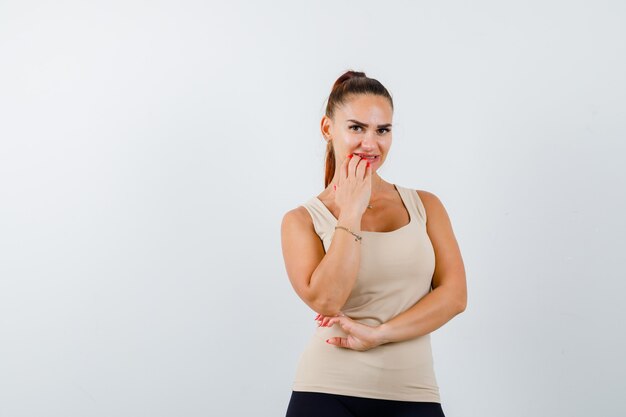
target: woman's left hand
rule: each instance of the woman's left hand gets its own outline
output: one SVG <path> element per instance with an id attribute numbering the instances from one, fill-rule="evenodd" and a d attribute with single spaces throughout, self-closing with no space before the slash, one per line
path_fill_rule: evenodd
<path id="1" fill-rule="evenodd" d="M 367 325 L 356 321 L 348 317 L 344 313 L 340 312 L 337 316 L 326 316 L 319 314 L 316 319 L 321 327 L 329 327 L 337 323 L 347 335 L 347 337 L 332 337 L 327 340 L 327 343 L 340 347 L 347 348 L 359 351 L 365 351 L 380 345 L 381 343 L 377 327 Z"/>

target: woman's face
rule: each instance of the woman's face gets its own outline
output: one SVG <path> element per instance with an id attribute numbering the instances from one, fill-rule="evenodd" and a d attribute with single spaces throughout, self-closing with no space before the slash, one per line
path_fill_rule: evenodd
<path id="1" fill-rule="evenodd" d="M 332 138 L 336 159 L 336 167 L 339 167 L 344 158 L 349 154 L 377 155 L 375 159 L 369 159 L 374 172 L 380 167 L 386 158 L 391 145 L 392 137 L 391 126 L 393 113 L 390 102 L 386 97 L 369 94 L 352 95 L 342 106 L 335 108 L 334 119 L 323 116 L 321 126 L 322 132 L 326 139 Z"/>

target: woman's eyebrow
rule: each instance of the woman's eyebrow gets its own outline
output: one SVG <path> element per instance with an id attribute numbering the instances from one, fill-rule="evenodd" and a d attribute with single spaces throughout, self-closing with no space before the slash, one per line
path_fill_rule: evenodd
<path id="1" fill-rule="evenodd" d="M 346 121 L 351 122 L 352 122 L 361 126 L 365 127 L 369 127 L 370 126 L 366 124 L 353 119 L 349 119 Z M 380 128 L 385 128 L 390 127 L 393 125 L 390 123 L 386 124 L 381 124 L 376 127 Z"/>

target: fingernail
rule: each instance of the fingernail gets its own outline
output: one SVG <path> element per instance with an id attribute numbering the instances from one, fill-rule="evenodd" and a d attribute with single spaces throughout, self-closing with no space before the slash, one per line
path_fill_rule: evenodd
<path id="1" fill-rule="evenodd" d="M 370 162 L 368 161 L 366 166 L 369 167 L 370 166 Z"/>
<path id="2" fill-rule="evenodd" d="M 348 158 L 352 158 L 353 156 L 353 154 L 349 154 L 348 157 Z"/>
<path id="3" fill-rule="evenodd" d="M 334 190 L 336 191 L 336 185 L 333 185 Z"/>

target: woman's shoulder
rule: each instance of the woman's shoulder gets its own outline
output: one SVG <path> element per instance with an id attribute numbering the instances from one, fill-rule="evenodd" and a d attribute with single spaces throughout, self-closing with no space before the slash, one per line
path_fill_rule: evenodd
<path id="1" fill-rule="evenodd" d="M 411 192 L 415 194 L 418 198 L 414 199 L 417 201 L 419 211 L 421 211 L 425 220 L 429 217 L 438 217 L 438 214 L 445 210 L 441 201 L 437 195 L 433 192 L 427 190 L 408 188 L 407 189 Z"/>
<path id="2" fill-rule="evenodd" d="M 442 220 L 442 218 L 445 222 L 449 218 L 445 207 L 442 201 L 437 194 L 433 192 L 425 190 L 415 190 L 422 204 L 423 208 L 425 212 L 425 217 L 431 219 L 431 223 L 436 220 L 438 222 Z"/>
<path id="3" fill-rule="evenodd" d="M 309 225 L 313 225 L 312 219 L 307 209 L 302 205 L 300 205 L 287 211 L 283 216 L 283 224 L 287 223 L 292 224 Z"/>
<path id="4" fill-rule="evenodd" d="M 315 233 L 315 225 L 311 214 L 304 204 L 293 208 L 284 213 L 281 224 L 281 229 L 283 233 L 291 231 L 297 231 L 301 232 L 306 231 Z"/>
<path id="5" fill-rule="evenodd" d="M 406 190 L 417 194 L 421 198 L 428 198 L 435 195 L 431 192 L 426 190 L 418 189 L 414 189 L 414 188 L 396 184 L 397 188 L 402 188 Z"/>
<path id="6" fill-rule="evenodd" d="M 440 200 L 439 199 L 433 192 L 425 190 L 415 189 L 414 192 L 416 192 L 424 204 L 426 204 L 425 199 L 429 203 L 431 203 L 436 200 Z"/>
<path id="7" fill-rule="evenodd" d="M 283 216 L 280 231 L 282 244 L 283 248 L 290 248 L 301 255 L 307 251 L 312 250 L 317 254 L 324 253 L 323 244 L 321 238 L 316 229 L 316 226 L 312 217 L 306 208 L 302 204 L 286 212 Z"/>
<path id="8" fill-rule="evenodd" d="M 428 200 L 429 203 L 436 200 L 440 200 L 438 198 L 433 192 L 425 190 L 419 189 L 415 189 L 410 187 L 406 187 L 401 185 L 398 185 L 399 188 L 403 188 L 408 191 L 414 193 L 416 193 L 420 199 L 420 200 L 425 201 L 423 200 Z"/>

